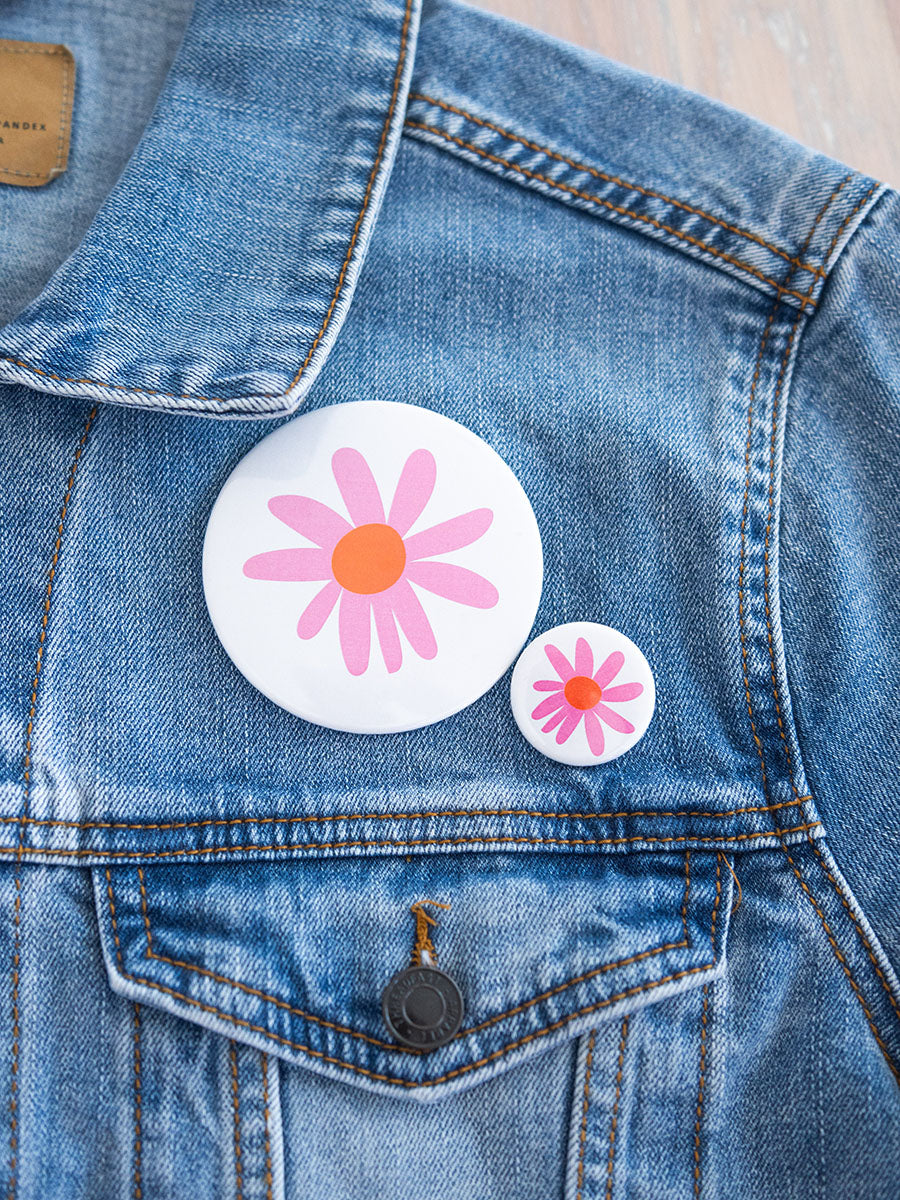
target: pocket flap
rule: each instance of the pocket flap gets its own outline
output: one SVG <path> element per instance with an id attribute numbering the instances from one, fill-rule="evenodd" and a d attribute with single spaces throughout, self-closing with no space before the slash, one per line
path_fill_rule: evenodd
<path id="1" fill-rule="evenodd" d="M 389 1094 L 408 1093 L 427 1100 L 460 1089 L 615 1016 L 709 981 L 723 966 L 732 877 L 723 854 L 690 851 L 684 854 L 466 853 L 408 856 L 392 855 L 280 862 L 98 867 L 93 874 L 106 967 L 114 990 L 316 1071 Z M 382 1017 L 382 994 L 391 977 L 409 965 L 416 948 L 417 921 L 412 905 L 436 903 L 428 931 L 438 966 L 458 983 L 465 1009 L 460 1029 L 445 1046 L 423 1052 L 396 1045 Z"/>

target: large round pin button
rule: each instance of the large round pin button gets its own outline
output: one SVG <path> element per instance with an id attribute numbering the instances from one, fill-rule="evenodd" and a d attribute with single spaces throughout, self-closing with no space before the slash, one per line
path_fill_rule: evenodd
<path id="1" fill-rule="evenodd" d="M 626 752 L 644 735 L 655 709 L 655 687 L 652 672 L 644 655 L 628 637 L 609 626 L 588 622 L 575 622 L 553 628 L 532 641 L 519 658 L 511 679 L 511 701 L 513 714 L 522 733 L 534 747 L 552 759 L 574 766 L 589 766 L 611 761 Z"/>
<path id="2" fill-rule="evenodd" d="M 539 602 L 543 572 L 540 536 L 529 501 L 510 468 L 487 443 L 459 424 L 433 411 L 406 403 L 364 401 L 331 406 L 302 415 L 264 438 L 235 468 L 212 508 L 204 543 L 203 578 L 206 601 L 217 635 L 236 666 L 260 691 L 287 710 L 323 726 L 359 733 L 385 733 L 414 729 L 448 717 L 476 700 L 504 674 L 529 634 Z"/>
<path id="3" fill-rule="evenodd" d="M 460 991 L 453 978 L 437 968 L 428 966 L 412 966 L 398 973 L 390 980 L 382 996 L 382 1009 L 385 1022 L 392 1035 L 402 1046 L 418 1049 L 436 1049 L 451 1040 L 460 1028 L 463 1015 L 463 1003 Z"/>

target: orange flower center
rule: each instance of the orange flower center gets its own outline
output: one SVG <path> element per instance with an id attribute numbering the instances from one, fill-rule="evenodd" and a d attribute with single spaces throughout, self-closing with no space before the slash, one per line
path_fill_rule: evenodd
<path id="1" fill-rule="evenodd" d="M 593 679 L 587 676 L 575 675 L 566 682 L 564 689 L 565 700 L 573 707 L 580 710 L 587 710 L 594 707 L 601 697 L 601 689 Z"/>
<path id="2" fill-rule="evenodd" d="M 332 569 L 336 582 L 348 591 L 361 594 L 374 594 L 388 589 L 400 579 L 406 564 L 406 551 L 402 538 L 393 527 L 379 522 L 356 527 L 343 536 L 335 547 L 332 556 Z"/>

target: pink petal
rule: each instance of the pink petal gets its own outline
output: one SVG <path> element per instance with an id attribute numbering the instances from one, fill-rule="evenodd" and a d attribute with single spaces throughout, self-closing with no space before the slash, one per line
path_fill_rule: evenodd
<path id="1" fill-rule="evenodd" d="M 437 645 L 429 622 L 420 602 L 406 579 L 401 579 L 390 592 L 390 597 L 394 614 L 404 634 L 417 654 L 424 659 L 433 659 L 437 653 Z"/>
<path id="2" fill-rule="evenodd" d="M 427 529 L 410 537 L 405 540 L 408 562 L 450 552 L 466 547 L 479 539 L 489 528 L 493 519 L 493 511 L 487 508 L 481 508 L 461 515 Z"/>
<path id="3" fill-rule="evenodd" d="M 542 732 L 550 732 L 564 720 L 566 716 L 566 708 L 564 707 L 557 711 L 542 727 Z"/>
<path id="4" fill-rule="evenodd" d="M 320 581 L 332 578 L 330 557 L 324 550 L 307 548 L 290 548 L 264 552 L 251 557 L 243 564 L 243 572 L 248 578 L 275 581 Z"/>
<path id="5" fill-rule="evenodd" d="M 583 638 L 579 637 L 576 642 L 575 655 L 575 673 L 580 676 L 590 677 L 593 672 L 593 653 L 587 641 Z"/>
<path id="6" fill-rule="evenodd" d="M 644 689 L 642 684 L 638 682 L 632 682 L 619 685 L 603 690 L 603 700 L 611 702 L 621 702 L 631 700 L 641 695 Z"/>
<path id="7" fill-rule="evenodd" d="M 570 737 L 577 727 L 583 715 L 583 711 L 572 711 L 566 718 L 560 726 L 556 734 L 556 742 L 561 745 Z"/>
<path id="8" fill-rule="evenodd" d="M 613 680 L 620 670 L 624 663 L 624 656 L 621 651 L 614 651 L 606 658 L 593 677 L 595 681 L 601 689 Z"/>
<path id="9" fill-rule="evenodd" d="M 304 610 L 299 619 L 297 627 L 297 633 L 299 637 L 307 640 L 318 634 L 333 609 L 341 590 L 337 582 L 331 581 L 317 593 Z"/>
<path id="10" fill-rule="evenodd" d="M 305 538 L 330 551 L 336 544 L 351 528 L 350 524 L 331 508 L 309 497 L 290 495 L 272 497 L 268 503 L 269 510 L 281 521 Z"/>
<path id="11" fill-rule="evenodd" d="M 339 612 L 339 636 L 342 653 L 347 668 L 352 675 L 358 676 L 364 673 L 368 666 L 370 649 L 371 625 L 371 600 L 369 596 L 343 590 Z"/>
<path id="12" fill-rule="evenodd" d="M 594 712 L 589 710 L 584 713 L 585 728 L 588 744 L 591 751 L 595 756 L 600 757 L 604 753 L 605 741 L 602 726 Z"/>
<path id="13" fill-rule="evenodd" d="M 628 721 L 618 713 L 608 707 L 601 702 L 597 704 L 592 711 L 612 728 L 618 732 L 625 734 L 633 733 L 635 727 Z"/>
<path id="14" fill-rule="evenodd" d="M 497 590 L 490 582 L 477 573 L 456 565 L 440 562 L 419 561 L 408 564 L 405 578 L 429 591 L 446 599 L 468 606 L 485 609 L 495 606 L 499 598 Z"/>
<path id="15" fill-rule="evenodd" d="M 540 702 L 531 713 L 531 717 L 537 722 L 560 708 L 571 708 L 562 694 L 548 696 Z"/>
<path id="16" fill-rule="evenodd" d="M 372 473 L 366 460 L 359 451 L 347 447 L 336 450 L 332 458 L 332 471 L 351 519 L 356 526 L 373 523 L 384 523 L 385 519 L 382 501 Z"/>
<path id="17" fill-rule="evenodd" d="M 544 648 L 547 656 L 551 664 L 558 674 L 563 683 L 567 682 L 575 673 L 574 669 L 566 658 L 556 646 L 548 643 Z"/>
<path id="18" fill-rule="evenodd" d="M 389 673 L 395 673 L 402 666 L 402 650 L 395 622 L 390 598 L 387 593 L 379 593 L 371 597 L 376 632 L 384 661 Z"/>
<path id="19" fill-rule="evenodd" d="M 401 473 L 388 518 L 388 522 L 403 537 L 421 514 L 432 494 L 436 477 L 436 465 L 434 457 L 428 450 L 420 449 L 410 454 Z"/>
<path id="20" fill-rule="evenodd" d="M 541 691 L 562 691 L 563 685 L 560 680 L 540 680 L 533 684 L 534 690 Z"/>

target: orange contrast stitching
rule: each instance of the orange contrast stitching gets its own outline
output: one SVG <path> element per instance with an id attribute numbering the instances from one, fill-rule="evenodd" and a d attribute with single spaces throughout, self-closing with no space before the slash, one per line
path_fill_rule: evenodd
<path id="1" fill-rule="evenodd" d="M 64 80 L 63 91 L 58 119 L 59 123 L 57 145 L 57 157 L 55 167 L 59 169 L 63 155 L 63 136 L 64 130 L 68 123 L 65 118 L 65 112 L 69 96 L 71 59 L 67 54 L 64 58 Z"/>
<path id="2" fill-rule="evenodd" d="M 824 274 L 824 266 L 815 266 L 792 256 L 774 244 L 745 229 L 731 224 L 705 211 L 657 191 L 642 186 L 605 172 L 554 151 L 454 105 L 423 93 L 410 93 L 409 101 L 421 101 L 442 109 L 462 116 L 474 124 L 491 130 L 511 141 L 601 180 L 612 183 L 639 194 L 657 199 L 688 213 L 699 216 L 729 232 L 734 233 L 771 251 L 796 268 L 800 268 L 817 276 Z"/>
<path id="3" fill-rule="evenodd" d="M 764 597 L 771 679 L 778 727 L 786 758 L 792 791 L 799 798 L 794 779 L 794 765 L 783 722 L 775 663 L 770 598 L 770 572 L 769 559 L 771 524 L 773 519 L 775 442 L 779 401 L 793 344 L 803 313 L 802 307 L 793 324 L 782 360 L 773 400 L 772 428 L 770 438 L 768 513 L 765 539 L 764 576 Z M 821 909 L 795 864 L 783 840 L 788 830 L 779 832 L 781 846 L 796 877 L 818 916 L 835 955 L 844 971 L 878 1045 L 896 1079 L 900 1084 L 900 1068 L 894 1062 L 879 1032 L 863 995 Z M 878 186 L 874 184 L 842 220 L 832 239 L 823 262 L 827 265 L 840 237 L 852 219 L 866 204 Z M 750 483 L 749 451 L 752 426 L 752 404 L 759 367 L 769 328 L 775 313 L 774 307 L 764 332 L 753 383 L 748 427 L 747 472 L 745 499 L 745 516 Z M 764 792 L 766 788 L 765 768 L 761 745 L 755 731 L 746 665 L 743 619 L 741 619 L 741 637 L 744 660 L 744 678 L 751 723 L 761 760 Z M 848 175 L 827 200 L 817 216 L 801 254 L 805 251 L 823 215 L 841 189 L 852 176 Z M 864 945 L 895 1010 L 897 1005 L 867 940 L 863 937 Z M 740 581 L 743 588 L 743 564 L 745 548 L 745 521 L 742 520 Z M 858 934 L 863 934 L 832 876 L 831 881 L 852 918 Z"/>
<path id="4" fill-rule="evenodd" d="M 900 1084 L 900 1067 L 894 1061 L 875 1024 L 872 1014 L 845 958 L 839 947 L 825 916 L 790 854 L 786 846 L 782 844 L 783 851 L 803 891 L 809 900 L 820 921 L 834 954 L 842 968 L 863 1011 L 871 1031 L 888 1065 L 898 1084 Z"/>
<path id="5" fill-rule="evenodd" d="M 769 314 L 762 336 L 754 367 L 749 399 L 745 448 L 745 479 L 740 534 L 740 547 L 738 581 L 738 615 L 744 689 L 752 735 L 759 757 L 764 797 L 769 800 L 767 773 L 762 743 L 757 730 L 750 687 L 745 609 L 746 599 L 746 577 L 747 529 L 751 483 L 751 458 L 754 411 L 762 361 L 778 305 L 777 300 Z M 822 206 L 816 216 L 800 252 L 801 257 L 805 253 L 823 217 L 842 189 L 853 176 L 849 173 L 834 189 Z M 803 312 L 802 308 L 793 328 L 795 332 Z"/>
<path id="6" fill-rule="evenodd" d="M 236 1044 L 232 1038 L 229 1042 L 229 1047 L 232 1087 L 232 1098 L 234 1133 L 234 1148 L 236 1187 L 236 1200 L 243 1200 L 243 1180 L 239 1089 L 237 1053 Z"/>
<path id="7" fill-rule="evenodd" d="M 829 263 L 830 259 L 840 237 L 852 219 L 864 206 L 875 191 L 881 185 L 876 182 L 849 213 L 845 217 L 838 228 L 833 238 L 823 261 L 823 266 L 827 267 Z"/>
<path id="8" fill-rule="evenodd" d="M 782 359 L 773 397 L 770 442 L 769 480 L 767 502 L 768 507 L 764 541 L 764 579 L 763 594 L 767 633 L 767 640 L 770 663 L 770 672 L 777 724 L 787 761 L 789 783 L 795 797 L 800 794 L 794 780 L 794 766 L 783 720 L 777 676 L 770 594 L 770 546 L 774 507 L 776 441 L 779 406 L 787 369 L 800 321 L 794 321 Z"/>
<path id="9" fill-rule="evenodd" d="M 681 917 L 683 932 L 683 945 L 689 944 L 689 934 L 687 922 L 687 913 L 690 894 L 690 883 L 691 879 L 690 874 L 691 851 L 687 850 L 685 856 L 685 885 L 681 910 Z"/>
<path id="10" fill-rule="evenodd" d="M 262 1056 L 262 1077 L 263 1099 L 265 1167 L 266 1196 L 267 1200 L 272 1200 L 273 1190 L 273 1184 L 271 1156 L 269 1098 L 268 1083 L 268 1057 L 264 1052 Z"/>
<path id="11" fill-rule="evenodd" d="M 900 1018 L 900 1007 L 875 955 L 872 947 L 864 931 L 850 905 L 841 887 L 828 867 L 823 856 L 816 845 L 814 840 L 807 835 L 807 839 L 821 866 L 851 920 L 892 1006 L 896 1015 Z"/>
<path id="12" fill-rule="evenodd" d="M 586 1059 L 579 1147 L 576 1200 L 582 1200 L 584 1172 L 584 1160 L 587 1136 L 587 1124 L 590 1101 L 590 1086 L 596 1031 L 590 1031 Z"/>
<path id="13" fill-rule="evenodd" d="M 430 928 L 438 925 L 437 919 L 426 912 L 425 905 L 431 906 L 446 910 L 450 909 L 452 905 L 428 899 L 414 902 L 410 909 L 415 921 L 415 939 L 413 951 L 411 957 L 411 966 L 420 966 L 424 956 L 430 965 L 435 966 L 438 960 L 437 952 L 430 934 Z"/>
<path id="14" fill-rule="evenodd" d="M 611 1116 L 607 1165 L 607 1176 L 605 1200 L 611 1200 L 613 1191 L 615 1154 L 618 1123 L 618 1115 L 622 1084 L 624 1059 L 630 1018 L 627 1014 L 622 1022 L 615 1086 L 614 1103 Z"/>
<path id="15" fill-rule="evenodd" d="M 764 587 L 763 591 L 771 678 L 777 723 L 787 762 L 790 785 L 795 797 L 800 796 L 794 781 L 794 769 L 793 758 L 782 717 L 780 691 L 777 678 L 773 626 L 770 598 L 770 543 L 774 511 L 775 464 L 777 427 L 780 400 L 792 348 L 799 325 L 799 317 L 793 326 L 782 360 L 773 399 L 770 441 L 768 507 L 764 544 Z M 827 264 L 841 235 L 855 214 L 866 204 L 878 185 L 874 184 L 851 211 L 846 215 L 836 231 L 824 260 Z"/>
<path id="16" fill-rule="evenodd" d="M 135 1002 L 133 1020 L 133 1059 L 134 1081 L 134 1134 L 133 1157 L 133 1200 L 141 1200 L 143 1194 L 142 1189 L 142 1093 L 141 1070 L 141 1029 L 139 1005 Z"/>
<path id="17" fill-rule="evenodd" d="M 164 955 L 153 949 L 152 935 L 147 903 L 147 896 L 143 870 L 138 867 L 140 882 L 142 912 L 145 926 L 146 947 L 145 958 L 162 962 L 178 968 L 189 970 L 263 1000 L 298 1017 L 372 1044 L 383 1049 L 405 1053 L 411 1053 L 393 1043 L 379 1039 L 293 1006 L 280 998 L 250 986 L 240 981 L 198 965 Z"/>
<path id="18" fill-rule="evenodd" d="M 19 1010 L 18 1004 L 19 984 L 21 908 L 21 862 L 26 852 L 24 844 L 25 824 L 30 797 L 31 775 L 32 739 L 53 588 L 62 544 L 63 531 L 78 468 L 88 436 L 98 411 L 95 405 L 89 414 L 74 454 L 60 511 L 43 604 L 35 667 L 25 732 L 25 747 L 23 769 L 23 797 L 16 854 L 13 951 L 11 981 L 13 1018 L 13 1033 L 9 1107 L 10 1115 L 10 1179 L 8 1195 L 12 1200 L 17 1191 L 18 1125 Z"/>
<path id="19" fill-rule="evenodd" d="M 341 848 L 381 848 L 435 846 L 510 844 L 576 846 L 642 844 L 677 844 L 688 842 L 695 844 L 711 844 L 734 843 L 804 832 L 820 827 L 821 822 L 816 821 L 790 828 L 741 834 L 698 837 L 687 835 L 672 837 L 633 836 L 622 838 L 588 839 L 538 838 L 508 836 L 504 837 L 467 837 L 463 838 L 319 842 L 291 844 L 254 844 L 205 848 L 201 847 L 160 851 L 129 850 L 100 852 L 88 849 L 67 850 L 56 848 L 26 848 L 23 855 L 40 859 L 47 856 L 74 858 L 92 857 L 107 861 L 123 858 L 162 859 L 203 855 L 226 855 L 248 852 L 326 850 Z M 13 848 L 0 847 L 0 855 L 17 853 Z"/>
<path id="20" fill-rule="evenodd" d="M 804 803 L 813 797 L 805 796 L 773 804 L 749 806 L 717 811 L 685 810 L 636 810 L 612 812 L 553 812 L 525 809 L 477 809 L 433 810 L 420 812 L 315 814 L 291 817 L 259 817 L 209 818 L 192 821 L 157 823 L 85 822 L 25 817 L 24 823 L 28 825 L 85 829 L 117 829 L 135 831 L 164 831 L 223 826 L 319 823 L 345 821 L 372 821 L 430 819 L 449 817 L 526 817 L 546 819 L 622 819 L 631 817 L 720 818 L 749 813 L 766 813 Z M 22 817 L 0 816 L 0 824 L 21 823 Z"/>
<path id="21" fill-rule="evenodd" d="M 782 285 L 753 266 L 710 246 L 703 241 L 655 219 L 615 204 L 598 195 L 574 188 L 540 172 L 533 171 L 507 159 L 484 150 L 471 143 L 456 137 L 435 126 L 406 118 L 405 126 L 435 135 L 489 161 L 493 162 L 523 176 L 543 183 L 548 186 L 592 203 L 664 232 L 752 275 L 773 288 L 779 297 L 789 295 L 801 300 L 801 312 L 808 306 L 815 308 L 815 303 L 810 297 Z"/>
<path id="22" fill-rule="evenodd" d="M 699 1200 L 701 1181 L 701 1130 L 704 1106 L 707 1047 L 707 1026 L 709 995 L 709 984 L 703 986 L 703 1003 L 701 1021 L 700 1063 L 698 1093 L 694 1131 L 694 1140 L 693 1153 L 694 1159 L 693 1182 L 693 1191 L 695 1198 Z"/>
<path id="23" fill-rule="evenodd" d="M 715 904 L 712 912 L 710 938 L 713 960 L 715 957 L 715 938 L 718 903 Z M 721 853 L 717 853 L 716 858 L 716 895 L 718 900 L 721 884 L 721 863 L 724 857 Z"/>
<path id="24" fill-rule="evenodd" d="M 298 384 L 307 368 L 331 321 L 346 280 L 346 276 L 366 213 L 369 207 L 374 186 L 380 167 L 396 106 L 407 50 L 408 35 L 412 14 L 413 0 L 407 1 L 400 39 L 400 47 L 389 106 L 361 205 L 328 309 L 306 356 L 291 382 L 283 392 L 259 393 L 258 399 L 279 398 L 285 396 Z M 225 404 L 248 398 L 209 397 L 195 394 L 180 394 L 86 378 L 72 378 L 41 369 L 9 355 L 0 355 L 0 359 L 24 368 L 42 377 L 78 385 L 86 384 L 129 393 L 186 400 L 195 400 Z"/>
<path id="25" fill-rule="evenodd" d="M 197 973 L 266 1001 L 294 1015 L 374 1045 L 380 1048 L 407 1054 L 419 1054 L 419 1051 L 411 1051 L 298 1008 L 277 997 L 204 967 L 161 954 L 153 949 L 147 895 L 143 869 L 138 867 L 142 908 L 147 946 L 145 957 Z M 458 1031 L 451 1040 L 458 1040 L 518 1014 L 576 985 L 613 970 L 674 949 L 682 949 L 690 946 L 686 914 L 691 885 L 690 866 L 690 851 L 685 855 L 685 881 L 681 915 L 684 931 L 684 940 L 677 942 L 669 942 L 624 958 L 598 966 L 551 988 L 512 1008 L 484 1020 L 478 1024 Z"/>
<path id="26" fill-rule="evenodd" d="M 149 979 L 129 973 L 124 965 L 117 923 L 110 870 L 105 869 L 108 903 L 119 972 L 124 978 L 180 1000 L 191 1006 L 265 1037 L 272 1041 L 324 1062 L 346 1068 L 355 1073 L 380 1081 L 408 1088 L 430 1087 L 460 1076 L 500 1058 L 520 1047 L 542 1038 L 580 1017 L 593 1013 L 620 1001 L 692 975 L 713 969 L 716 965 L 714 953 L 710 962 L 697 965 L 628 989 L 570 1013 L 537 1031 L 525 1035 L 474 1062 L 463 1065 L 434 1078 L 418 1082 L 373 1071 L 283 1037 L 267 1029 Z M 717 912 L 721 897 L 721 877 L 717 870 L 716 893 L 712 914 L 712 928 L 714 937 Z"/>

